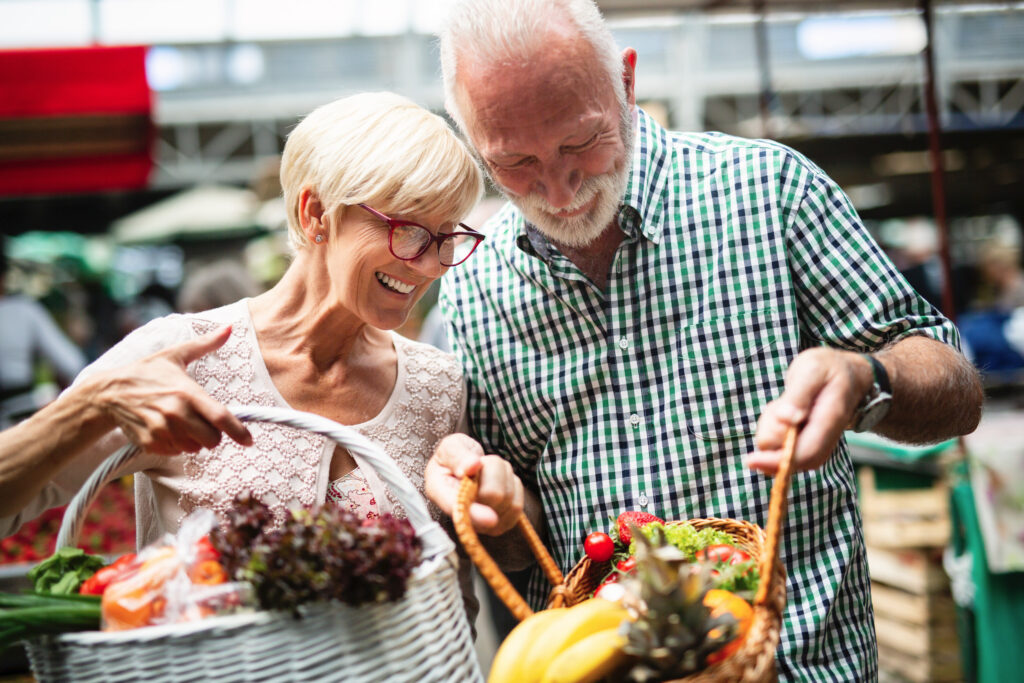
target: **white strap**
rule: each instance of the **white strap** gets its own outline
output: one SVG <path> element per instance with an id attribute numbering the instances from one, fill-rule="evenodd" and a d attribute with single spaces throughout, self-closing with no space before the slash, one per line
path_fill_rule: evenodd
<path id="1" fill-rule="evenodd" d="M 285 425 L 323 435 L 346 449 L 370 467 L 364 472 L 375 472 L 391 490 L 404 509 L 412 526 L 423 545 L 424 558 L 446 555 L 454 549 L 454 544 L 441 527 L 431 519 L 425 500 L 419 492 L 393 461 L 373 442 L 352 428 L 337 423 L 321 416 L 285 408 L 246 406 L 231 406 L 230 410 L 243 421 L 261 421 Z M 69 504 L 63 519 L 56 548 L 74 545 L 77 540 L 86 511 L 100 490 L 114 473 L 138 453 L 137 446 L 128 445 L 109 456 L 92 474 Z"/>

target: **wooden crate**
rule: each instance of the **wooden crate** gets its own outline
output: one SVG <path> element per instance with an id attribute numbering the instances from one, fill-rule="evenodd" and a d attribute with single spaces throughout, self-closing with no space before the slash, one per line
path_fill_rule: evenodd
<path id="1" fill-rule="evenodd" d="M 879 646 L 903 653 L 911 658 L 929 659 L 942 654 L 959 652 L 959 643 L 954 622 L 938 621 L 924 626 L 875 614 L 876 635 Z"/>
<path id="2" fill-rule="evenodd" d="M 956 683 L 964 680 L 959 653 L 937 653 L 928 657 L 911 656 L 899 651 L 879 645 L 878 651 L 879 663 L 879 681 L 909 681 L 913 683 Z"/>
<path id="3" fill-rule="evenodd" d="M 963 680 L 955 608 L 949 589 L 949 580 L 942 566 L 942 551 L 950 539 L 949 494 L 947 485 L 939 480 L 926 489 L 878 490 L 872 468 L 862 468 L 859 474 L 860 499 L 872 592 L 879 660 L 879 680 L 918 683 L 950 683 Z"/>
<path id="4" fill-rule="evenodd" d="M 943 683 L 962 680 L 959 643 L 955 625 L 955 606 L 948 591 L 912 592 L 892 587 L 873 580 L 871 587 L 878 647 L 880 672 L 888 674 L 888 680 L 901 680 L 916 683 Z"/>
<path id="5" fill-rule="evenodd" d="M 949 580 L 941 564 L 941 548 L 929 549 L 912 548 L 908 549 L 893 549 L 873 547 L 869 544 L 866 549 L 871 581 L 912 593 L 924 594 L 948 591 Z"/>
<path id="6" fill-rule="evenodd" d="M 900 548 L 943 547 L 949 542 L 951 529 L 949 510 L 949 491 L 946 483 L 938 479 L 932 487 L 919 489 L 887 490 L 877 490 L 874 471 L 871 467 L 862 467 L 859 474 L 859 493 L 865 540 L 868 546 L 879 548 Z"/>
<path id="7" fill-rule="evenodd" d="M 955 606 L 951 595 L 947 592 L 938 592 L 921 594 L 905 591 L 876 582 L 871 583 L 872 599 L 876 619 L 886 619 L 921 627 L 929 627 L 939 624 L 955 624 Z"/>

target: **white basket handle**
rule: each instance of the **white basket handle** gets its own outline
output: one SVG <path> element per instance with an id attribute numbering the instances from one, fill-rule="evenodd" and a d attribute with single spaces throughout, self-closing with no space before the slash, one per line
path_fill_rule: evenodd
<path id="1" fill-rule="evenodd" d="M 228 409 L 243 421 L 258 421 L 276 423 L 322 435 L 364 459 L 388 486 L 405 510 L 412 526 L 423 545 L 423 557 L 428 558 L 449 554 L 455 547 L 446 532 L 430 517 L 424 498 L 393 461 L 381 448 L 354 429 L 318 415 L 284 408 L 249 406 L 233 406 Z M 56 547 L 60 548 L 75 545 L 87 510 L 111 475 L 137 455 L 139 448 L 130 443 L 109 456 L 92 474 L 70 502 L 63 517 Z"/>

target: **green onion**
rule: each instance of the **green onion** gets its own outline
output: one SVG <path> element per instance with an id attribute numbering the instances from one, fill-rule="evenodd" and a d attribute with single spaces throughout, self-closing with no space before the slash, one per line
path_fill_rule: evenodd
<path id="1" fill-rule="evenodd" d="M 93 596 L 0 593 L 0 651 L 19 640 L 43 635 L 85 630 L 98 630 L 100 626 L 100 600 Z"/>

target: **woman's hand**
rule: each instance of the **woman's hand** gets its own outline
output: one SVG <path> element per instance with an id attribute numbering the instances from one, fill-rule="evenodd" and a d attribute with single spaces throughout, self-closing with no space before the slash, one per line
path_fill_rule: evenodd
<path id="1" fill-rule="evenodd" d="M 425 473 L 425 490 L 428 497 L 441 508 L 444 513 L 451 517 L 456 505 L 459 487 L 463 476 L 478 475 L 478 489 L 476 497 L 469 510 L 470 519 L 477 532 L 493 536 L 504 534 L 515 526 L 524 508 L 524 488 L 520 479 L 514 473 L 509 462 L 496 455 L 486 455 L 478 442 L 464 434 L 452 434 L 441 440 L 427 465 Z"/>
<path id="2" fill-rule="evenodd" d="M 221 346 L 230 334 L 230 326 L 202 337 L 180 344 L 124 366 L 96 372 L 82 379 L 31 417 L 3 432 L 0 439 L 0 517 L 10 517 L 17 524 L 16 517 L 67 464 L 113 429 L 118 426 L 132 442 L 150 452 L 171 455 L 217 445 L 223 432 L 243 445 L 251 445 L 252 436 L 240 420 L 206 393 L 185 371 L 189 363 Z M 12 533 L 16 526 L 0 527 L 1 532 Z"/>
<path id="3" fill-rule="evenodd" d="M 252 445 L 252 436 L 240 420 L 214 399 L 185 372 L 188 364 L 222 346 L 232 332 L 229 325 L 203 336 L 163 350 L 125 367 L 98 373 L 87 380 L 92 392 L 91 400 L 114 426 L 119 427 L 131 442 L 148 452 L 165 455 L 174 455 L 217 446 L 223 432 L 242 445 Z"/>

